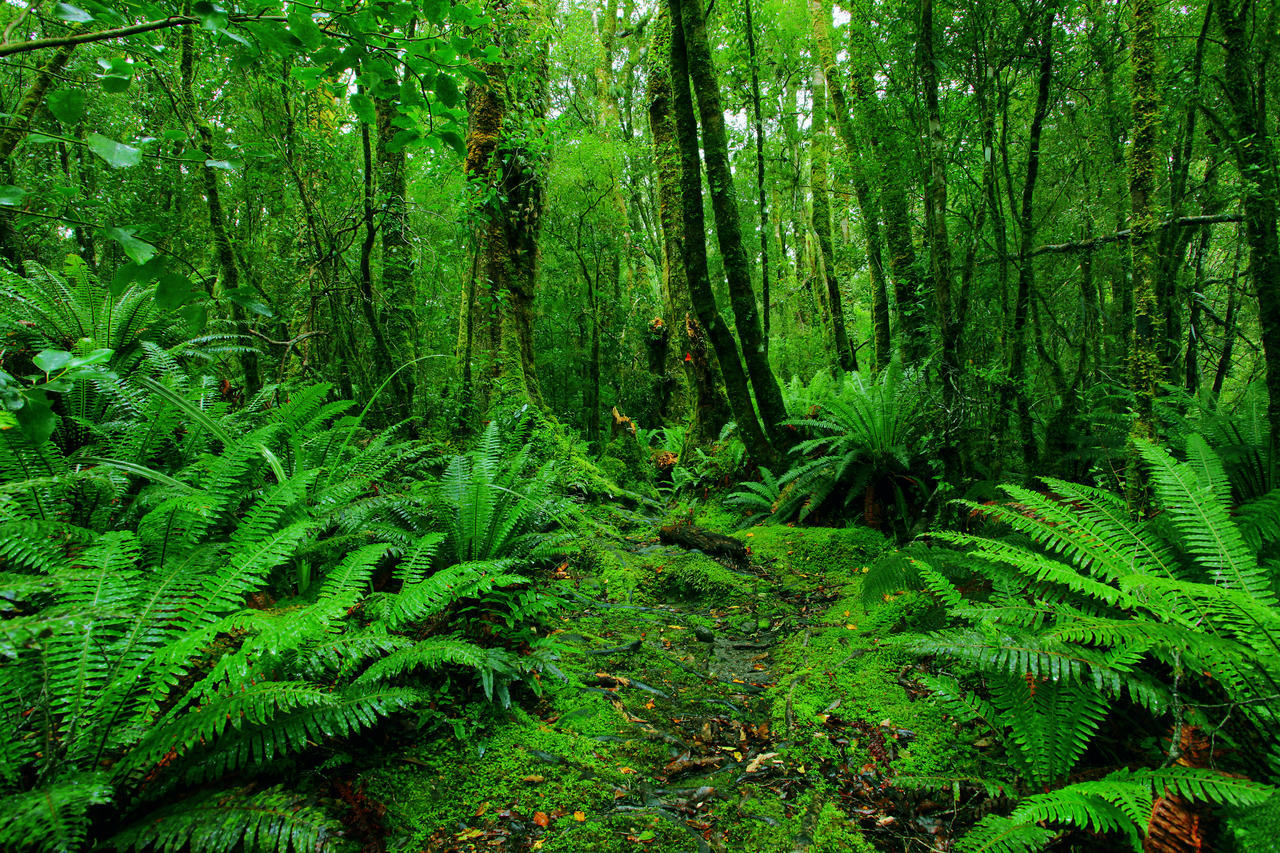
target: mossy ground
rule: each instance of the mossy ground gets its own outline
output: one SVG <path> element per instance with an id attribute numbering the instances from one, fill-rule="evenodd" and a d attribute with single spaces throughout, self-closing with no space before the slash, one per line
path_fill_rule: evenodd
<path id="1" fill-rule="evenodd" d="M 872 530 L 760 526 L 737 534 L 753 551 L 746 570 L 722 565 L 703 554 L 655 544 L 647 530 L 585 542 L 556 582 L 569 604 L 557 629 L 567 683 L 547 678 L 545 695 L 508 712 L 496 712 L 466 743 L 426 743 L 364 777 L 368 793 L 384 801 L 409 850 L 676 851 L 845 851 L 903 848 L 904 829 L 890 807 L 918 796 L 889 787 L 894 776 L 969 771 L 979 758 L 908 678 L 912 662 L 882 641 L 918 602 L 907 596 L 866 611 L 859 593 L 863 569 L 886 545 Z M 712 509 L 695 519 L 728 530 Z"/>

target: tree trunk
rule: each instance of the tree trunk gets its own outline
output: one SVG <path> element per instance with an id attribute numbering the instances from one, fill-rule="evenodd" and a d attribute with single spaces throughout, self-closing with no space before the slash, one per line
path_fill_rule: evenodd
<path id="1" fill-rule="evenodd" d="M 736 192 L 728 155 L 728 141 L 718 83 L 712 59 L 700 0 L 674 0 L 672 4 L 673 30 L 680 31 L 686 51 L 689 80 L 696 92 L 712 209 L 728 286 L 730 303 L 742 348 L 742 356 L 765 431 L 775 444 L 786 440 L 782 423 L 787 417 L 779 385 L 769 365 L 748 261 L 742 239 Z M 682 96 L 677 87 L 677 103 Z M 730 395 L 735 392 L 727 385 Z"/>
<path id="2" fill-rule="evenodd" d="M 214 248 L 215 259 L 220 269 L 223 291 L 237 291 L 240 286 L 239 273 L 234 251 L 227 229 L 222 204 L 219 178 L 216 168 L 205 165 L 200 168 Z M 215 159 L 212 144 L 212 130 L 198 111 L 194 93 L 194 27 L 184 27 L 181 37 L 180 76 L 182 97 L 191 122 L 195 125 L 198 137 L 197 145 L 207 161 Z M 252 348 L 248 331 L 250 326 L 243 309 L 233 301 L 231 305 L 232 320 L 245 339 L 246 349 L 239 357 L 245 377 L 245 400 L 252 398 L 261 388 L 257 351 Z"/>
<path id="3" fill-rule="evenodd" d="M 750 69 L 756 155 L 756 169 L 760 231 L 761 303 L 763 341 L 767 358 L 770 335 L 771 294 L 768 244 L 769 220 L 765 180 L 765 162 L 760 87 L 751 0 L 744 0 L 747 43 Z"/>
<path id="4" fill-rule="evenodd" d="M 681 196 L 681 156 L 672 109 L 672 80 L 670 66 L 672 28 L 670 12 L 664 5 L 655 19 L 647 89 L 651 135 L 653 141 L 659 213 L 663 242 L 663 289 L 667 334 L 681 345 L 668 347 L 676 364 L 668 362 L 667 371 L 673 375 L 680 370 L 684 371 L 693 393 L 693 404 L 688 434 L 691 446 L 705 446 L 716 440 L 724 426 L 732 417 L 720 377 L 710 356 L 704 330 L 693 311 L 684 260 Z"/>
<path id="5" fill-rule="evenodd" d="M 489 405 L 495 380 L 509 380 L 509 389 L 540 408 L 544 405 L 536 374 L 533 352 L 533 311 L 539 255 L 538 242 L 545 199 L 540 155 L 535 154 L 522 134 L 534 135 L 547 115 L 547 41 L 531 37 L 535 19 L 546 14 L 538 1 L 505 0 L 494 9 L 504 54 L 499 61 L 481 64 L 487 83 L 469 86 L 467 101 L 469 120 L 465 173 L 485 193 L 477 236 L 479 248 L 476 283 L 469 290 L 470 305 L 465 309 L 464 323 L 470 326 L 468 350 L 461 356 L 482 366 L 477 387 L 463 389 L 474 398 L 470 404 L 477 413 Z M 510 84 L 523 85 L 529 93 L 519 104 L 507 101 Z M 478 373 L 471 368 L 473 382 Z"/>
<path id="6" fill-rule="evenodd" d="M 692 306 L 711 343 L 720 365 L 729 401 L 747 452 L 757 464 L 769 466 L 776 464 L 777 454 L 760 422 L 752 403 L 749 380 L 740 360 L 736 343 L 715 302 L 708 274 L 697 126 L 690 89 L 691 80 L 683 28 L 680 24 L 683 0 L 668 0 L 672 21 L 670 57 L 675 125 L 680 154 L 680 179 L 684 262 Z"/>
<path id="7" fill-rule="evenodd" d="M 1130 156 L 1130 250 L 1132 273 L 1133 329 L 1130 347 L 1130 387 L 1133 394 L 1136 416 L 1131 430 L 1134 437 L 1150 439 L 1156 435 L 1154 402 L 1164 375 L 1157 350 L 1163 323 L 1155 293 L 1155 278 L 1157 274 L 1157 229 L 1160 219 L 1154 197 L 1155 173 L 1158 161 L 1156 145 L 1159 121 L 1156 73 L 1157 49 L 1155 25 L 1156 0 L 1131 0 L 1133 28 L 1130 44 L 1131 63 L 1133 68 L 1132 91 L 1133 132 Z"/>
<path id="8" fill-rule="evenodd" d="M 1027 333 L 1028 314 L 1034 283 L 1035 263 L 1032 256 L 1036 230 L 1034 211 L 1034 194 L 1039 172 L 1040 146 L 1044 121 L 1047 114 L 1052 73 L 1054 12 L 1050 9 L 1044 13 L 1045 19 L 1039 42 L 1039 65 L 1037 98 L 1029 133 L 1026 172 L 1022 188 L 1018 221 L 1019 233 L 1019 251 L 1018 280 L 1010 339 L 1010 387 L 1013 412 L 1017 419 L 1025 470 L 1031 472 L 1036 466 L 1038 455 L 1027 385 L 1026 353 L 1028 348 Z M 1006 412 L 1010 401 L 1006 396 Z"/>
<path id="9" fill-rule="evenodd" d="M 388 148 L 398 129 L 391 123 L 397 115 L 396 105 L 384 99 L 376 99 L 375 104 L 377 124 L 377 187 L 381 205 L 381 271 L 380 292 L 385 306 L 379 317 L 396 368 L 416 359 L 418 354 L 416 321 L 418 300 L 414 285 L 414 264 L 406 196 L 406 158 L 403 150 L 393 151 Z M 391 388 L 394 398 L 391 407 L 397 421 L 413 417 L 417 370 L 416 365 L 404 369 L 394 377 Z"/>
<path id="10" fill-rule="evenodd" d="M 844 372 L 857 370 L 856 358 L 847 333 L 838 279 L 835 272 L 829 193 L 830 189 L 829 167 L 830 137 L 827 127 L 826 83 L 822 63 L 814 64 L 812 84 L 811 157 L 811 183 L 813 226 L 821 262 L 820 266 L 830 312 L 836 367 Z"/>
<path id="11" fill-rule="evenodd" d="M 1269 398 L 1268 414 L 1273 448 L 1280 448 L 1280 275 L 1280 239 L 1277 232 L 1280 187 L 1277 183 L 1275 152 L 1264 112 L 1267 102 L 1264 72 L 1269 56 L 1250 56 L 1246 26 L 1252 18 L 1253 0 L 1212 0 L 1224 36 L 1224 94 L 1230 110 L 1233 152 L 1241 177 L 1245 235 L 1249 251 L 1249 273 L 1258 303 L 1258 317 L 1266 366 L 1266 382 Z"/>

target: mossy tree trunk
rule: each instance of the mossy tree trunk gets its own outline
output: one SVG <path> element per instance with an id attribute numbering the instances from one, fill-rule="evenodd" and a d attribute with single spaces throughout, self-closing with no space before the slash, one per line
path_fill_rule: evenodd
<path id="1" fill-rule="evenodd" d="M 813 66 L 812 89 L 811 154 L 811 184 L 813 227 L 818 248 L 818 260 L 829 307 L 835 353 L 835 366 L 843 371 L 857 371 L 857 360 L 847 332 L 839 284 L 835 271 L 830 204 L 830 178 L 829 174 L 830 138 L 827 127 L 826 77 L 820 61 Z"/>
<path id="2" fill-rule="evenodd" d="M 1131 105 L 1133 124 L 1129 171 L 1132 287 L 1132 335 L 1129 350 L 1129 378 L 1136 411 L 1131 433 L 1138 438 L 1152 438 L 1156 433 L 1154 402 L 1164 374 L 1157 351 L 1164 319 L 1160 316 L 1155 287 L 1159 215 L 1154 195 L 1156 170 L 1158 161 L 1157 138 L 1159 120 L 1156 69 L 1157 53 L 1155 0 L 1131 0 L 1132 24 L 1130 51 L 1133 77 Z"/>
<path id="3" fill-rule="evenodd" d="M 1223 88 L 1230 114 L 1230 142 L 1241 177 L 1245 236 L 1249 251 L 1249 273 L 1258 303 L 1259 322 L 1266 367 L 1266 377 L 1273 448 L 1280 448 L 1280 238 L 1277 233 L 1280 188 L 1276 175 L 1277 166 L 1273 140 L 1265 120 L 1267 98 L 1265 70 L 1270 57 L 1250 51 L 1248 26 L 1255 16 L 1255 4 L 1250 0 L 1212 0 L 1223 36 L 1224 57 Z M 1262 44 L 1273 44 L 1274 32 L 1254 34 Z"/>
<path id="4" fill-rule="evenodd" d="M 402 148 L 396 148 L 392 142 L 398 130 L 392 122 L 398 114 L 394 104 L 384 99 L 376 99 L 375 104 L 377 128 L 377 187 L 381 208 L 381 262 L 380 293 L 384 304 L 378 316 L 397 369 L 418 357 L 417 296 L 414 280 L 414 260 L 406 195 L 406 156 Z M 409 419 L 415 413 L 416 366 L 403 368 L 392 380 L 391 390 L 394 398 L 390 407 L 398 420 Z M 412 37 L 412 25 L 407 32 Z"/>
<path id="5" fill-rule="evenodd" d="M 543 164 L 536 137 L 545 122 L 548 97 L 546 11 L 539 0 L 505 0 L 494 7 L 498 40 L 504 54 L 498 61 L 481 64 L 487 83 L 468 87 L 467 101 L 469 120 L 466 149 L 465 173 L 478 197 L 477 258 L 464 298 L 459 354 L 464 363 L 464 392 L 473 416 L 484 411 L 491 402 L 493 386 L 499 379 L 508 384 L 507 393 L 515 392 L 541 409 L 543 401 L 535 367 L 533 349 L 533 312 L 539 256 L 539 235 L 545 202 Z"/>
<path id="6" fill-rule="evenodd" d="M 688 79 L 696 93 L 711 206 L 728 286 L 729 299 L 742 349 L 742 357 L 765 431 L 775 444 L 785 441 L 783 425 L 786 415 L 780 387 L 769 365 L 748 259 L 742 238 L 737 197 L 728 154 L 728 140 L 719 86 L 711 54 L 701 0 L 679 0 L 672 4 L 673 29 L 681 32 L 686 50 Z M 728 382 L 728 368 L 722 363 L 731 403 L 735 390 Z M 675 82 L 677 103 L 681 98 L 679 82 Z"/>
<path id="7" fill-rule="evenodd" d="M 714 350 L 722 372 L 728 398 L 747 452 L 757 464 L 769 466 L 776 464 L 778 455 L 752 405 L 751 390 L 733 335 L 716 305 L 710 283 L 705 242 L 705 226 L 697 123 L 690 88 L 691 81 L 683 27 L 679 25 L 684 0 L 668 0 L 672 23 L 670 62 L 676 137 L 680 153 L 680 179 L 684 264 L 692 306 Z"/>
<path id="8" fill-rule="evenodd" d="M 709 350 L 705 331 L 693 310 L 684 259 L 681 190 L 681 157 L 672 110 L 672 84 L 670 66 L 672 27 L 669 9 L 663 6 L 652 23 L 653 35 L 647 84 L 648 110 L 654 154 L 663 255 L 663 292 L 666 333 L 669 339 L 666 373 L 673 375 L 683 370 L 692 394 L 689 431 L 690 446 L 704 446 L 716 440 L 724 426 L 732 418 L 719 373 Z"/>

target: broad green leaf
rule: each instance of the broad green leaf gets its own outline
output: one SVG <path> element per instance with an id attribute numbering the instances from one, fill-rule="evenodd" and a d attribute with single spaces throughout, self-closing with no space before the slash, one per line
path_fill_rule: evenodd
<path id="1" fill-rule="evenodd" d="M 0 206 L 9 207 L 19 206 L 23 201 L 28 193 L 25 189 L 11 185 L 0 185 Z"/>
<path id="2" fill-rule="evenodd" d="M 14 413 L 23 436 L 31 443 L 37 445 L 42 444 L 49 439 L 57 425 L 58 420 L 45 393 L 39 390 L 27 392 L 24 405 Z"/>
<path id="3" fill-rule="evenodd" d="M 449 130 L 441 130 L 437 135 L 441 141 L 448 145 L 461 156 L 465 156 L 466 152 L 466 146 L 461 136 L 456 132 Z"/>
<path id="4" fill-rule="evenodd" d="M 459 92 L 456 83 L 450 75 L 446 73 L 442 73 L 437 76 L 435 83 L 435 92 L 442 103 L 447 107 L 451 108 L 457 105 L 459 101 Z"/>
<path id="5" fill-rule="evenodd" d="M 308 7 L 298 4 L 291 4 L 287 15 L 290 32 L 309 50 L 314 51 L 323 41 L 324 35 L 311 16 L 311 11 Z"/>
<path id="6" fill-rule="evenodd" d="M 52 15 L 56 20 L 72 23 L 86 23 L 94 20 L 92 15 L 86 11 L 77 7 L 64 3 L 59 3 L 55 5 Z"/>
<path id="7" fill-rule="evenodd" d="M 48 98 L 48 108 L 64 127 L 71 127 L 77 124 L 85 115 L 87 98 L 85 91 L 81 89 L 62 89 L 52 93 Z"/>
<path id="8" fill-rule="evenodd" d="M 415 130 L 400 130 L 386 145 L 386 150 L 391 153 L 397 153 L 403 150 L 406 145 L 420 138 L 420 133 Z"/>
<path id="9" fill-rule="evenodd" d="M 32 360 L 35 366 L 47 374 L 56 372 L 69 364 L 73 357 L 71 353 L 59 350 L 43 350 L 35 355 Z"/>
<path id="10" fill-rule="evenodd" d="M 87 142 L 89 148 L 113 168 L 126 168 L 138 165 L 141 161 L 142 153 L 140 149 L 118 142 L 96 133 L 88 133 Z"/>
<path id="11" fill-rule="evenodd" d="M 127 256 L 135 263 L 141 266 L 147 264 L 157 253 L 156 247 L 150 243 L 135 236 L 134 229 L 115 227 L 101 229 L 103 236 L 118 241 Z"/>
<path id="12" fill-rule="evenodd" d="M 208 159 L 203 162 L 206 167 L 229 171 L 234 171 L 238 168 L 238 164 L 232 161 L 226 160 L 218 160 Z"/>
<path id="13" fill-rule="evenodd" d="M 155 300 L 159 308 L 164 311 L 169 311 L 179 308 L 187 302 L 195 295 L 188 279 L 183 275 L 176 273 L 169 273 L 162 276 L 157 283 L 155 294 Z"/>
<path id="14" fill-rule="evenodd" d="M 373 100 L 363 93 L 354 93 L 349 96 L 349 101 L 353 111 L 358 118 L 366 124 L 372 125 L 376 124 L 376 113 Z"/>
<path id="15" fill-rule="evenodd" d="M 256 298 L 253 291 L 248 288 L 243 287 L 225 292 L 226 297 L 235 304 L 261 316 L 269 317 L 274 314 L 268 306 Z"/>
<path id="16" fill-rule="evenodd" d="M 100 79 L 103 90 L 109 93 L 120 93 L 128 90 L 131 84 L 131 78 L 114 75 L 104 75 Z"/>

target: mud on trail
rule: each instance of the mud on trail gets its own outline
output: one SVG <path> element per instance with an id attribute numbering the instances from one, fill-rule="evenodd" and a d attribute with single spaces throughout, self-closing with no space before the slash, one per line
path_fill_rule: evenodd
<path id="1" fill-rule="evenodd" d="M 748 560 L 712 556 L 659 540 L 655 526 L 628 539 L 600 539 L 585 546 L 549 581 L 569 603 L 556 630 L 565 682 L 545 676 L 545 694 L 498 718 L 455 721 L 456 742 L 423 744 L 364 776 L 364 790 L 386 806 L 395 849 L 435 851 L 654 851 L 760 851 L 943 850 L 972 820 L 981 795 L 963 789 L 941 796 L 900 783 L 908 777 L 963 773 L 981 762 L 978 752 L 914 682 L 917 663 L 882 641 L 920 601 L 909 595 L 864 608 L 860 588 L 861 573 L 885 544 L 871 531 L 761 527 L 736 535 L 748 548 Z"/>

